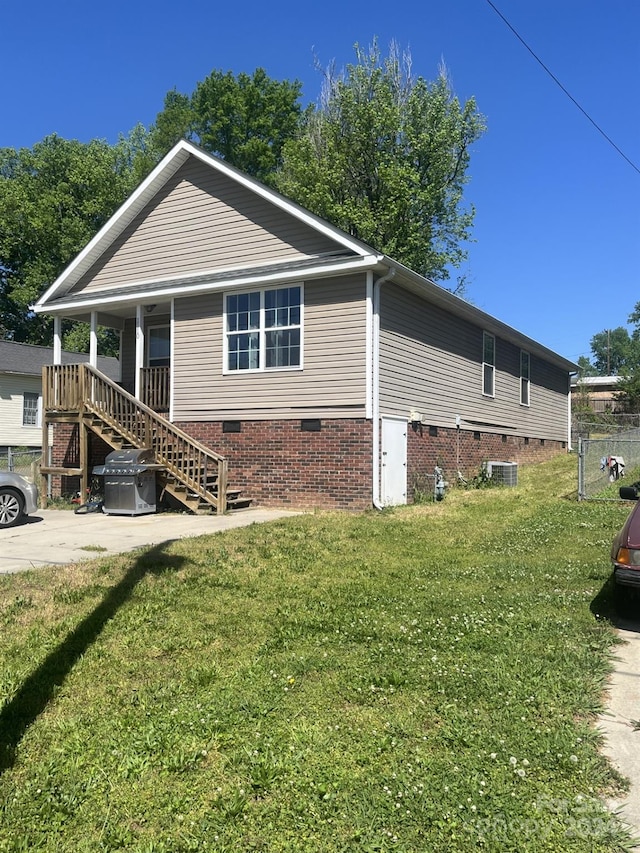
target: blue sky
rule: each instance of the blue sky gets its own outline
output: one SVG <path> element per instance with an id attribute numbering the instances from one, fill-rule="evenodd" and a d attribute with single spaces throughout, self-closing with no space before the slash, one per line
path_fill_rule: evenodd
<path id="1" fill-rule="evenodd" d="M 324 65 L 334 60 L 339 68 L 354 59 L 353 44 L 368 45 L 376 35 L 384 52 L 392 38 L 412 53 L 414 73 L 431 80 L 444 59 L 459 98 L 475 97 L 489 128 L 472 153 L 466 199 L 477 211 L 468 262 L 462 270 L 469 278 L 467 296 L 474 304 L 572 360 L 590 354 L 589 339 L 603 329 L 622 325 L 640 297 L 639 276 L 640 175 L 600 135 L 530 55 L 485 0 L 425 0 L 391 4 L 377 0 L 315 4 L 246 2 L 112 0 L 107 4 L 62 0 L 58 4 L 36 0 L 26 5 L 6 4 L 3 10 L 0 147 L 29 147 L 50 133 L 85 141 L 98 137 L 113 142 L 137 123 L 152 124 L 170 88 L 188 93 L 214 69 L 251 72 L 260 65 L 275 79 L 301 79 L 305 100 L 315 100 L 321 86 L 313 55 Z M 640 169 L 640 113 L 636 105 L 640 66 L 640 2 L 629 0 L 493 0 L 496 6 L 587 112 Z"/>

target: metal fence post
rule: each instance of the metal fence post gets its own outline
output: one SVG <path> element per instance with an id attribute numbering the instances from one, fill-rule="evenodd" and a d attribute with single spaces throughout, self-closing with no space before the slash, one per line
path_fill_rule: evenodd
<path id="1" fill-rule="evenodd" d="M 578 501 L 582 500 L 584 496 L 584 465 L 583 444 L 583 440 L 580 436 L 578 439 Z"/>

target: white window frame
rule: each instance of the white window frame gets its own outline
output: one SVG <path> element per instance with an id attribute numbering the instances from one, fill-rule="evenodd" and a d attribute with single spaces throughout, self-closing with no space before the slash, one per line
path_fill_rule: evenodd
<path id="1" fill-rule="evenodd" d="M 482 395 L 488 397 L 495 398 L 495 372 L 496 350 L 496 340 L 493 334 L 483 331 L 482 350 L 482 373 L 481 377 L 482 387 Z M 485 361 L 488 340 L 492 340 L 492 362 Z M 491 390 L 487 391 L 487 384 L 486 380 L 489 375 L 491 378 Z M 487 373 L 488 367 L 491 370 Z"/>
<path id="2" fill-rule="evenodd" d="M 300 282 L 294 282 L 283 285 L 257 288 L 248 288 L 236 291 L 227 291 L 223 293 L 223 374 L 236 376 L 248 374 L 298 371 L 303 370 L 304 348 L 304 284 Z M 260 293 L 259 328 L 252 331 L 257 331 L 259 335 L 259 360 L 261 366 L 257 368 L 237 369 L 229 369 L 229 337 L 238 333 L 230 332 L 227 327 L 227 297 L 244 294 L 242 293 Z M 300 323 L 296 324 L 267 328 L 265 322 L 265 293 L 275 291 L 296 288 L 300 288 Z M 268 331 L 277 330 L 286 331 L 292 329 L 299 329 L 300 337 L 300 357 L 298 365 L 266 367 L 266 340 Z"/>
<path id="3" fill-rule="evenodd" d="M 41 428 L 41 420 L 42 400 L 41 395 L 36 392 L 26 391 L 23 394 L 22 421 L 22 426 L 26 428 Z M 27 398 L 30 398 L 31 402 L 33 402 L 35 397 L 35 423 L 26 423 L 25 416 L 27 412 Z M 34 410 L 33 406 L 29 406 L 28 412 L 33 412 Z"/>
<path id="4" fill-rule="evenodd" d="M 530 353 L 524 350 L 520 350 L 520 404 L 526 407 L 530 407 L 530 384 L 531 366 Z M 523 360 L 526 356 L 526 376 L 523 368 Z M 526 394 L 522 393 L 526 390 Z"/>

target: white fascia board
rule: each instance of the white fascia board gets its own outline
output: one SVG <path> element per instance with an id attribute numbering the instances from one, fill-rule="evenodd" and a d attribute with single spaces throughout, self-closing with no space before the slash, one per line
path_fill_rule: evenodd
<path id="1" fill-rule="evenodd" d="M 261 273 L 227 278 L 218 282 L 178 283 L 171 287 L 162 288 L 161 282 L 157 282 L 159 288 L 145 290 L 143 295 L 110 293 L 96 294 L 94 298 L 86 301 L 70 300 L 66 302 L 61 299 L 51 306 L 40 303 L 31 307 L 35 313 L 60 314 L 64 315 L 71 309 L 84 313 L 106 305 L 117 306 L 136 305 L 142 302 L 147 303 L 192 295 L 204 292 L 214 292 L 232 289 L 241 289 L 295 281 L 306 281 L 312 279 L 355 272 L 365 272 L 376 267 L 381 260 L 381 256 L 372 255 L 346 261 L 342 260 L 330 265 L 323 264 L 316 267 L 287 271 L 275 271 L 270 274 Z M 136 287 L 135 283 L 127 287 Z"/>
<path id="2" fill-rule="evenodd" d="M 185 141 L 183 144 L 189 149 L 189 153 L 215 168 L 248 189 L 336 242 L 358 255 L 367 255 L 371 253 L 371 247 L 352 237 L 274 190 L 259 182 L 222 160 L 213 157 L 201 149 Z"/>
<path id="3" fill-rule="evenodd" d="M 434 282 L 418 274 L 396 261 L 385 256 L 383 263 L 397 269 L 399 278 L 429 301 L 435 302 L 438 306 L 509 342 L 570 372 L 574 372 L 579 368 L 576 364 L 486 312 Z"/>
<path id="4" fill-rule="evenodd" d="M 110 243 L 113 231 L 113 240 L 187 159 L 187 153 L 182 153 L 185 143 L 178 143 L 149 174 L 68 266 L 45 292 L 40 299 L 38 305 L 46 303 L 73 275 L 94 252 L 98 248 L 95 258 L 91 258 L 92 263 Z"/>
<path id="5" fill-rule="evenodd" d="M 173 148 L 142 182 L 40 298 L 38 305 L 44 305 L 67 284 L 71 287 L 86 270 L 100 255 L 191 155 L 234 180 L 251 191 L 358 255 L 363 256 L 371 254 L 371 248 L 274 191 L 221 160 L 211 155 L 185 140 L 181 140 Z"/>

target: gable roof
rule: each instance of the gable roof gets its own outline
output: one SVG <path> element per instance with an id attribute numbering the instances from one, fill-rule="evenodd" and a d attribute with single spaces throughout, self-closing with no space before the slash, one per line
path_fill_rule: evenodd
<path id="1" fill-rule="evenodd" d="M 377 255 L 373 249 L 237 169 L 221 159 L 206 152 L 186 140 L 180 140 L 120 207 L 40 298 L 34 307 L 35 311 L 42 311 L 47 303 L 65 296 L 103 253 L 168 182 L 189 157 L 193 157 L 230 178 L 257 195 L 330 239 L 351 255 L 363 259 Z"/>
<path id="2" fill-rule="evenodd" d="M 9 341 L 0 341 L 0 373 L 8 373 L 18 375 L 28 375 L 41 376 L 43 366 L 53 364 L 53 349 L 49 347 Z M 108 377 L 117 382 L 120 378 L 120 364 L 118 358 L 98 356 L 98 369 Z M 89 354 L 71 352 L 62 350 L 61 361 L 62 365 L 89 362 Z"/>
<path id="3" fill-rule="evenodd" d="M 180 140 L 31 308 L 37 313 L 61 313 L 71 308 L 75 314 L 103 310 L 107 313 L 138 304 L 149 304 L 175 296 L 238 287 L 246 287 L 297 279 L 301 274 L 306 278 L 323 277 L 357 271 L 373 271 L 382 277 L 392 270 L 394 282 L 413 291 L 426 300 L 570 372 L 578 371 L 577 365 L 435 283 L 418 274 L 336 227 L 227 163 L 185 140 Z M 196 158 L 334 242 L 337 251 L 319 256 L 293 259 L 267 265 L 228 268 L 161 278 L 156 277 L 85 293 L 69 293 L 80 280 L 163 188 L 190 157 Z"/>

